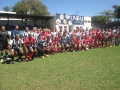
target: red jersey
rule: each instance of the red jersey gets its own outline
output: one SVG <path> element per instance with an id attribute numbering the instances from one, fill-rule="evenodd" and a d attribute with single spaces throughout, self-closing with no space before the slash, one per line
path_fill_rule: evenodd
<path id="1" fill-rule="evenodd" d="M 85 44 L 85 39 L 82 39 L 82 43 Z"/>
<path id="2" fill-rule="evenodd" d="M 35 43 L 35 39 L 33 38 L 26 37 L 24 40 L 25 47 L 26 46 L 31 46 Z"/>
<path id="3" fill-rule="evenodd" d="M 81 44 L 81 40 L 77 38 L 77 44 Z"/>
<path id="4" fill-rule="evenodd" d="M 58 44 L 60 43 L 60 38 L 58 37 L 55 38 L 55 43 Z"/>
<path id="5" fill-rule="evenodd" d="M 92 31 L 90 31 L 89 34 L 90 37 L 92 37 Z"/>
<path id="6" fill-rule="evenodd" d="M 76 38 L 72 38 L 74 39 L 72 40 L 74 44 L 77 44 L 77 39 Z"/>

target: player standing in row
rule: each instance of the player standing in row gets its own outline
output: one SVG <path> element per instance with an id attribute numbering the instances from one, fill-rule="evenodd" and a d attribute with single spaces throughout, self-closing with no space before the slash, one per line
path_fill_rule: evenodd
<path id="1" fill-rule="evenodd" d="M 26 27 L 25 32 L 24 30 L 22 37 L 23 37 L 23 41 L 27 36 L 28 38 L 28 35 L 32 32 L 30 32 L 28 27 Z"/>
<path id="2" fill-rule="evenodd" d="M 9 59 L 8 56 L 8 43 L 9 35 L 7 31 L 5 30 L 5 26 L 2 26 L 0 32 L 0 44 L 1 56 L 0 61 L 3 62 L 3 55 L 5 50 L 6 57 L 7 61 Z"/>
<path id="3" fill-rule="evenodd" d="M 14 30 L 12 30 L 11 35 L 11 39 L 14 39 L 17 33 L 18 34 L 20 35 L 20 38 L 22 38 L 22 34 L 21 33 L 18 29 L 20 28 L 18 27 L 20 26 L 16 25 Z"/>

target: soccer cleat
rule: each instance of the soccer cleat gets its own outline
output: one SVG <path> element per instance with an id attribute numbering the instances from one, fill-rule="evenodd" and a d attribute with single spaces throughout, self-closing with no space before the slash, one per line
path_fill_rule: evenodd
<path id="1" fill-rule="evenodd" d="M 12 61 L 12 65 L 13 64 L 16 62 Z"/>
<path id="2" fill-rule="evenodd" d="M 75 52 L 75 50 L 72 51 Z"/>
<path id="3" fill-rule="evenodd" d="M 10 58 L 6 58 L 6 60 L 10 60 Z"/>
<path id="4" fill-rule="evenodd" d="M 19 59 L 19 62 L 21 62 L 21 59 Z"/>
<path id="5" fill-rule="evenodd" d="M 46 57 L 49 57 L 49 55 L 46 55 Z"/>
<path id="6" fill-rule="evenodd" d="M 89 50 L 89 48 L 86 48 L 86 50 Z"/>
<path id="7" fill-rule="evenodd" d="M 26 63 L 27 62 L 30 60 L 26 59 Z"/>
<path id="8" fill-rule="evenodd" d="M 44 56 L 41 56 L 41 58 L 44 58 Z"/>
<path id="9" fill-rule="evenodd" d="M 3 61 L 3 59 L 1 59 L 1 64 Z"/>

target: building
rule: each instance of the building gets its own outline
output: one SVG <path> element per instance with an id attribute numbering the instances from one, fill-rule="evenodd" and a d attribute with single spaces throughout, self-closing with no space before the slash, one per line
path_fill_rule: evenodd
<path id="1" fill-rule="evenodd" d="M 87 17 L 83 16 L 74 15 L 60 14 L 57 13 L 55 16 L 56 20 L 56 27 L 59 31 L 59 28 L 63 28 L 61 29 L 66 30 L 64 29 L 69 30 L 70 28 L 74 30 L 74 29 L 79 28 L 83 28 L 84 29 L 89 28 L 87 29 L 91 28 L 91 17 Z"/>
<path id="2" fill-rule="evenodd" d="M 20 15 L 15 13 L 17 12 L 10 12 L 0 11 L 0 24 L 3 25 L 1 24 L 10 25 L 20 25 L 24 26 L 29 25 L 33 26 L 36 25 L 40 26 L 43 25 L 44 22 L 44 25 L 50 27 L 50 28 L 54 28 L 56 27 L 59 32 L 60 28 L 62 28 L 64 30 L 69 30 L 71 28 L 73 30 L 77 28 L 82 28 L 84 29 L 89 28 L 87 29 L 91 28 L 91 17 L 88 17 L 75 15 L 59 14 L 57 13 L 52 16 L 43 16 L 37 15 L 39 16 L 27 15 Z"/>

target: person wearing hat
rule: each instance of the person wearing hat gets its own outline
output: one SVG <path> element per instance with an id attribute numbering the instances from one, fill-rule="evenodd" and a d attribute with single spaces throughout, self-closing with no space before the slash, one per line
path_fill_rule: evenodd
<path id="1" fill-rule="evenodd" d="M 8 56 L 8 39 L 10 39 L 8 32 L 5 30 L 5 26 L 1 26 L 0 35 L 0 44 L 1 56 L 0 61 L 3 62 L 3 57 L 4 51 L 5 49 L 6 56 L 7 61 L 9 59 Z"/>

